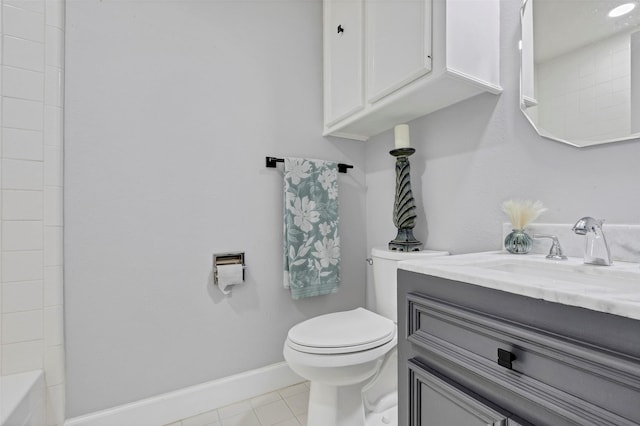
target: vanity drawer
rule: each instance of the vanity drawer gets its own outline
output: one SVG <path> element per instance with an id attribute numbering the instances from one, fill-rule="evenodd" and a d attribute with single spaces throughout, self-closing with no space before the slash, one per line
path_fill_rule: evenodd
<path id="1" fill-rule="evenodd" d="M 424 358 L 434 357 L 460 366 L 470 373 L 481 377 L 518 395 L 525 395 L 576 424 L 602 424 L 631 425 L 640 423 L 640 360 L 573 339 L 498 317 L 485 314 L 412 291 L 406 296 L 407 310 L 407 338 L 409 342 L 419 348 Z"/>
<path id="2" fill-rule="evenodd" d="M 413 409 L 409 416 L 409 426 L 429 426 L 452 425 L 479 426 L 532 426 L 487 400 L 482 398 L 455 382 L 412 359 L 407 364 L 409 376 L 410 390 L 409 396 L 412 402 Z"/>

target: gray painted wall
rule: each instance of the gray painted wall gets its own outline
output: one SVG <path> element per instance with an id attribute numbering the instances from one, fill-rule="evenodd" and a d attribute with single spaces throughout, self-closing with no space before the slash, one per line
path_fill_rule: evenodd
<path id="1" fill-rule="evenodd" d="M 322 138 L 321 59 L 321 1 L 179 1 L 119 2 L 90 0 L 68 2 L 65 189 L 66 323 L 68 418 L 282 361 L 282 346 L 288 330 L 294 323 L 319 314 L 363 305 L 365 290 L 365 230 L 364 143 Z M 339 177 L 343 244 L 343 284 L 338 294 L 294 302 L 282 288 L 282 172 L 263 166 L 266 155 L 318 157 L 354 164 L 356 168 Z M 230 251 L 246 251 L 246 284 L 225 298 L 211 283 L 211 254 Z"/>
<path id="2" fill-rule="evenodd" d="M 604 218 L 610 223 L 640 224 L 640 168 L 640 140 L 579 149 L 538 136 L 519 110 L 519 57 L 518 42 L 520 38 L 519 1 L 505 0 L 501 3 L 501 81 L 504 91 L 500 96 L 482 95 L 410 122 L 411 144 L 418 151 L 410 158 L 412 170 L 412 186 L 418 209 L 418 218 L 414 234 L 429 248 L 447 250 L 455 254 L 501 249 L 501 224 L 508 220 L 499 207 L 504 200 L 516 197 L 541 200 L 549 209 L 538 221 L 552 223 L 571 223 L 585 215 Z M 391 218 L 394 193 L 394 160 L 387 152 L 393 148 L 393 131 L 388 131 L 371 139 L 367 144 L 367 238 L 369 247 L 384 245 L 396 235 Z M 368 304 L 374 303 L 372 295 L 368 292 Z"/>

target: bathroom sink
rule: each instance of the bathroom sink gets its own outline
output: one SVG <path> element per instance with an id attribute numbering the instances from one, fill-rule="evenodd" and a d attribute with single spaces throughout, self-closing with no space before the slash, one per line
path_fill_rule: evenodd
<path id="1" fill-rule="evenodd" d="M 549 260 L 543 255 L 530 254 L 524 255 L 514 255 L 503 252 L 486 252 L 452 256 L 424 261 L 406 261 L 399 264 L 400 269 L 468 283 L 531 297 L 590 309 L 640 319 L 640 265 L 636 263 L 615 262 L 610 266 L 600 266 L 584 264 L 582 258 L 572 258 L 562 261 Z"/>

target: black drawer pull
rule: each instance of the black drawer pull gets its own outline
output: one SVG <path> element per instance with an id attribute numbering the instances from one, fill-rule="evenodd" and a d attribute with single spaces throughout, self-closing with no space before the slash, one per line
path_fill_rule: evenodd
<path id="1" fill-rule="evenodd" d="M 516 361 L 516 356 L 512 353 L 508 351 L 498 348 L 498 364 L 503 367 L 510 369 L 512 369 L 512 363 L 515 359 Z"/>

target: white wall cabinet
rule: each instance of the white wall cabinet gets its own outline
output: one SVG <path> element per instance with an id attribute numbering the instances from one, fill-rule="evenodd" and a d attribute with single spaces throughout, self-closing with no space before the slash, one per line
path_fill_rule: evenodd
<path id="1" fill-rule="evenodd" d="M 324 0 L 324 134 L 360 140 L 365 140 L 392 127 L 396 124 L 409 121 L 483 92 L 499 94 L 502 90 L 499 84 L 499 0 Z"/>
<path id="2" fill-rule="evenodd" d="M 325 5 L 324 12 L 324 40 L 325 58 L 330 56 L 333 60 L 325 62 L 324 77 L 325 91 L 333 95 L 325 98 L 325 123 L 335 123 L 363 109 L 364 105 L 363 64 L 363 39 L 363 0 L 353 0 L 351 1 L 335 1 Z"/>
<path id="3" fill-rule="evenodd" d="M 369 0 L 366 4 L 366 39 L 368 48 L 367 53 L 367 101 L 373 103 L 431 71 L 431 0 L 405 1 Z"/>

